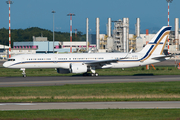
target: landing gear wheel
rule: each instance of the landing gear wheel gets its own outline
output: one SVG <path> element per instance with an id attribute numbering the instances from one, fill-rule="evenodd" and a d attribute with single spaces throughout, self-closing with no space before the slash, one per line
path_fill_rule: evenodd
<path id="1" fill-rule="evenodd" d="M 88 73 L 83 73 L 83 76 L 88 76 Z"/>
<path id="2" fill-rule="evenodd" d="M 26 77 L 25 68 L 22 68 L 19 70 L 23 71 L 22 74 L 24 78 Z"/>
<path id="3" fill-rule="evenodd" d="M 96 74 L 95 67 L 96 66 L 92 66 L 90 67 L 91 75 L 92 76 L 99 76 L 97 72 Z"/>
<path id="4" fill-rule="evenodd" d="M 26 74 L 24 74 L 23 76 L 25 79 L 26 75 Z"/>
<path id="5" fill-rule="evenodd" d="M 94 72 L 93 74 L 92 72 L 91 76 L 95 76 Z"/>
<path id="6" fill-rule="evenodd" d="M 95 76 L 99 76 L 99 74 L 97 73 L 95 73 Z"/>
<path id="7" fill-rule="evenodd" d="M 98 73 L 91 73 L 91 76 L 97 76 L 95 77 L 99 76 Z"/>

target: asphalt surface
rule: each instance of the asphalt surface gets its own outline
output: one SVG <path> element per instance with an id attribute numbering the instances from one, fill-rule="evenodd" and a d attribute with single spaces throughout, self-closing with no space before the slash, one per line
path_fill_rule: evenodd
<path id="1" fill-rule="evenodd" d="M 141 76 L 101 76 L 95 77 L 87 76 L 89 77 L 80 76 L 76 76 L 64 77 L 60 76 L 52 77 L 25 77 L 27 78 L 19 77 L 0 77 L 0 87 L 9 87 L 28 86 L 53 86 L 69 84 L 88 84 L 107 83 L 115 83 L 134 82 L 162 82 L 176 81 L 180 81 L 180 75 L 171 75 L 153 76 L 143 76 L 139 75 Z"/>
<path id="2" fill-rule="evenodd" d="M 1 112 L 3 110 L 39 110 L 56 109 L 169 109 L 180 108 L 180 101 L 162 101 L 164 102 L 158 101 L 159 102 L 152 101 L 154 102 L 78 102 L 60 103 L 0 103 L 0 108 Z"/>
<path id="3" fill-rule="evenodd" d="M 174 81 L 180 81 L 180 75 L 176 75 L 170 76 L 172 75 L 162 76 L 152 76 L 154 75 L 144 76 L 139 75 L 135 76 L 109 76 L 89 77 L 91 76 L 85 77 L 81 76 L 61 77 L 29 77 L 25 78 L 21 77 L 0 77 L 0 87 L 7 87 L 28 86 L 49 86 L 56 85 L 75 84 L 86 84 L 107 83 L 114 83 L 135 82 L 160 82 L 165 81 L 163 82 Z M 58 103 L 0 103 L 0 110 L 35 110 L 56 109 L 118 109 L 165 109 L 180 108 L 180 101 L 172 101 L 162 102 L 160 101 L 156 102 L 152 101 L 154 102 L 78 102 Z M 174 65 L 174 60 L 169 60 L 171 61 L 165 61 L 154 65 Z M 0 68 L 4 62 L 5 61 L 0 61 Z"/>

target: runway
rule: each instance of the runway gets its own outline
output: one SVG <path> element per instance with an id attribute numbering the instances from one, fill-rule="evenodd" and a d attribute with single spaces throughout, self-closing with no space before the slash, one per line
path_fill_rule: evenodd
<path id="1" fill-rule="evenodd" d="M 0 103 L 0 108 L 1 112 L 3 110 L 39 110 L 56 109 L 176 109 L 174 108 L 179 109 L 180 107 L 180 101 L 165 101 L 163 102 L 160 101 L 156 102 L 78 102 L 60 103 Z"/>
<path id="2" fill-rule="evenodd" d="M 10 87 L 29 86 L 52 86 L 70 84 L 84 84 L 111 83 L 115 83 L 136 82 L 163 82 L 176 81 L 180 81 L 180 75 L 171 75 L 155 76 L 151 75 L 147 76 L 143 76 L 139 75 L 140 76 L 105 76 L 93 77 L 87 76 L 89 77 L 77 76 L 72 76 L 64 77 L 60 76 L 50 77 L 29 77 L 25 78 L 21 77 L 0 77 L 0 87 Z M 151 102 L 147 101 L 149 102 L 77 102 L 57 103 L 0 103 L 0 109 L 1 111 L 6 110 L 37 110 L 56 109 L 173 109 L 175 108 L 180 109 L 180 101 L 161 101 Z"/>
<path id="3" fill-rule="evenodd" d="M 180 81 L 180 75 L 163 75 L 161 76 L 105 76 L 93 77 L 87 76 L 89 77 L 80 76 L 76 76 L 64 77 L 60 76 L 52 77 L 25 77 L 27 78 L 19 77 L 0 77 L 0 87 L 9 87 L 28 86 L 53 86 L 69 84 L 88 84 L 107 83 L 115 83 L 134 82 L 161 82 L 176 81 Z"/>
<path id="4" fill-rule="evenodd" d="M 24 86 L 51 86 L 56 85 L 73 84 L 86 84 L 103 83 L 114 83 L 131 82 L 160 82 L 165 81 L 163 82 L 174 81 L 180 81 L 180 75 L 170 75 L 164 76 L 164 75 L 162 76 L 108 76 L 90 77 L 76 76 L 64 77 L 60 76 L 52 77 L 29 77 L 25 78 L 21 77 L 0 77 L 0 87 L 7 87 Z"/>
<path id="5" fill-rule="evenodd" d="M 150 75 L 148 76 L 106 76 L 92 77 L 88 76 L 88 77 L 79 76 L 61 77 L 63 76 L 47 77 L 29 77 L 25 78 L 21 77 L 0 77 L 0 87 L 8 87 L 27 86 L 52 86 L 56 85 L 75 84 L 86 84 L 107 83 L 115 83 L 136 82 L 163 82 L 176 81 L 180 81 L 180 75 L 170 75 L 156 76 Z M 156 102 L 150 101 L 152 102 L 147 101 L 149 102 L 76 102 L 56 103 L 0 103 L 0 111 L 7 110 L 37 110 L 58 109 L 172 109 L 177 108 L 175 109 L 180 109 L 180 101 L 160 101 Z"/>

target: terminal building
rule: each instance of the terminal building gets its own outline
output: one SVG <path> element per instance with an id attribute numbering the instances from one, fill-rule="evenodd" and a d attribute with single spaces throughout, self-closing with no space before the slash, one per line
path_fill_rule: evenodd
<path id="1" fill-rule="evenodd" d="M 15 54 L 20 54 L 19 50 L 20 51 L 22 51 L 27 50 L 33 53 L 53 53 L 53 41 L 48 41 L 47 37 L 37 37 L 33 36 L 33 41 L 31 42 L 13 42 L 13 44 L 12 55 L 13 53 Z M 72 51 L 74 52 L 78 50 L 79 49 L 84 49 L 86 48 L 86 44 L 85 40 L 84 42 L 75 41 L 71 42 L 64 42 L 54 41 L 54 53 L 70 52 L 70 48 L 72 45 Z M 89 47 L 90 48 L 96 47 L 96 45 L 94 44 L 90 44 Z M 25 53 L 27 53 L 26 51 Z M 16 53 L 15 52 L 16 50 Z"/>

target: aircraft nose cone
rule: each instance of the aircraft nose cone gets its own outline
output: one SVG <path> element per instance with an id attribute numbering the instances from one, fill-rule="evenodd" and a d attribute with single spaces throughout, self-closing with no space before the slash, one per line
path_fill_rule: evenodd
<path id="1" fill-rule="evenodd" d="M 8 67 L 8 66 L 7 62 L 4 62 L 3 65 L 4 67 Z"/>

